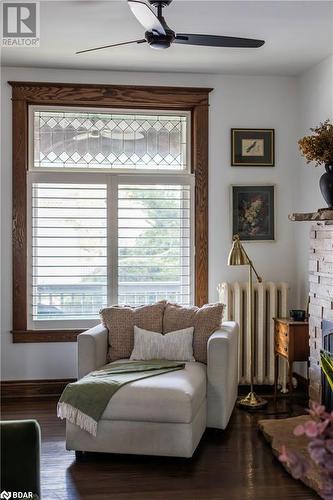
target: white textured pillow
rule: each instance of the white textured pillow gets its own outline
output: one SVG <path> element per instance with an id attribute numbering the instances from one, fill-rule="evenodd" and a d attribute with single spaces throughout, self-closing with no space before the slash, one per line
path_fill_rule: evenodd
<path id="1" fill-rule="evenodd" d="M 134 348 L 131 355 L 130 360 L 146 360 L 159 359 L 183 361 L 195 361 L 193 354 L 193 336 L 194 328 L 192 327 L 168 333 L 164 335 L 160 333 L 153 332 L 134 326 Z"/>

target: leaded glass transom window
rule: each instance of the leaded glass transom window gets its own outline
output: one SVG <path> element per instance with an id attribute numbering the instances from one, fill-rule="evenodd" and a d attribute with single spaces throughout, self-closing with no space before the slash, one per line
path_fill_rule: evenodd
<path id="1" fill-rule="evenodd" d="M 33 133 L 34 148 L 31 168 L 78 169 L 113 169 L 182 170 L 188 170 L 188 156 L 187 152 L 188 144 L 187 136 L 189 129 L 189 116 L 186 112 L 177 114 L 157 112 L 151 114 L 143 113 L 137 111 L 115 112 L 96 110 L 79 111 L 69 109 L 53 110 L 32 107 Z"/>

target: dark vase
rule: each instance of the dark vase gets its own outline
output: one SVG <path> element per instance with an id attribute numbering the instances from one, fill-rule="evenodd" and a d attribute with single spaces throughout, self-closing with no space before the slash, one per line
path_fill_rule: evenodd
<path id="1" fill-rule="evenodd" d="M 325 167 L 326 172 L 321 176 L 320 181 L 320 189 L 323 196 L 328 206 L 328 207 L 333 208 L 333 164 L 326 164 Z"/>

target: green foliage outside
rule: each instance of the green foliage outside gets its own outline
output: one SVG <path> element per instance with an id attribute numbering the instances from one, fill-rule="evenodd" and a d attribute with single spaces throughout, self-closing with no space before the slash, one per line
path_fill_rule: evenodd
<path id="1" fill-rule="evenodd" d="M 333 390 L 333 358 L 331 354 L 327 352 L 322 350 L 320 355 L 321 357 L 321 367 L 332 390 Z"/>
<path id="2" fill-rule="evenodd" d="M 119 257 L 119 272 L 121 281 L 179 281 L 179 272 L 181 264 L 181 248 L 182 244 L 181 209 L 181 197 L 182 191 L 176 192 L 141 190 L 132 191 L 128 189 L 127 194 L 128 198 L 140 198 L 140 216 L 145 218 L 149 226 L 141 232 L 135 243 L 132 247 L 122 248 Z M 130 269 L 122 268 L 122 266 L 130 266 Z M 165 199 L 151 199 L 155 197 Z"/>

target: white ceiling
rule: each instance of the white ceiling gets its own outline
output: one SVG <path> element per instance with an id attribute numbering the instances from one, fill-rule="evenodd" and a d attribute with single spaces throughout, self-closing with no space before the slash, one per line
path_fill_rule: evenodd
<path id="1" fill-rule="evenodd" d="M 279 74 L 296 75 L 333 53 L 333 1 L 302 1 L 273 1 L 176 0 L 163 12 L 170 27 L 177 32 L 200 33 L 258 38 L 266 40 L 266 44 L 260 49 L 237 49 L 211 48 L 177 45 L 163 51 L 152 50 L 148 45 L 137 45 L 108 49 L 94 53 L 75 55 L 75 50 L 142 38 L 143 30 L 131 12 L 125 0 L 93 1 L 47 1 L 41 0 L 41 16 L 40 48 L 2 48 L 0 64 L 9 66 L 146 71 L 251 74 Z"/>

